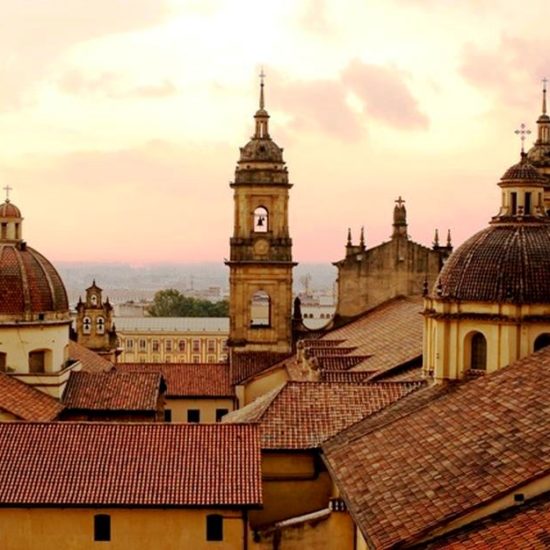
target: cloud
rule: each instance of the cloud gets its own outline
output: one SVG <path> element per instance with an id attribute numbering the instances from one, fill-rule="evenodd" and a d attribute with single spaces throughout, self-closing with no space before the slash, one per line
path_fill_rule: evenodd
<path id="1" fill-rule="evenodd" d="M 22 1 L 0 0 L 0 8 L 3 24 L 0 36 L 0 49 L 3 53 L 3 61 L 0 67 L 0 110 L 12 110 L 21 107 L 25 101 L 25 93 L 46 75 L 50 66 L 59 56 L 73 45 L 106 35 L 128 32 L 150 27 L 160 23 L 168 17 L 170 10 L 168 0 L 90 0 L 58 0 Z"/>
<path id="2" fill-rule="evenodd" d="M 365 113 L 389 125 L 399 129 L 423 129 L 428 127 L 429 121 L 426 115 L 419 110 L 417 102 L 404 82 L 403 74 L 396 69 L 390 67 L 366 64 L 354 59 L 342 73 L 342 80 L 356 95 L 363 103 Z"/>
<path id="3" fill-rule="evenodd" d="M 468 83 L 484 92 L 491 92 L 507 105 L 512 106 L 525 106 L 530 105 L 532 100 L 531 87 L 536 79 L 540 79 L 546 75 L 548 70 L 547 53 L 550 48 L 550 40 L 525 39 L 507 35 L 503 35 L 498 46 L 491 50 L 483 49 L 472 43 L 466 45 L 463 50 L 460 71 L 462 75 Z"/>
<path id="4" fill-rule="evenodd" d="M 334 29 L 330 23 L 327 11 L 327 5 L 326 0 L 305 0 L 299 19 L 299 24 L 302 29 L 312 33 L 321 35 L 324 37 L 334 32 Z"/>
<path id="5" fill-rule="evenodd" d="M 61 90 L 66 93 L 73 95 L 103 95 L 113 99 L 150 98 L 163 98 L 178 94 L 178 89 L 171 81 L 167 79 L 159 83 L 129 87 L 125 85 L 120 76 L 112 72 L 103 72 L 96 76 L 92 77 L 86 77 L 79 71 L 73 70 L 66 73 L 60 80 L 58 84 Z"/>

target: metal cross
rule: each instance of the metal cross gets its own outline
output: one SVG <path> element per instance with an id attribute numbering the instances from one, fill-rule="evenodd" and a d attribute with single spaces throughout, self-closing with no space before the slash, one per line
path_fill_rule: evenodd
<path id="1" fill-rule="evenodd" d="M 9 202 L 9 192 L 14 189 L 12 188 L 8 185 L 7 185 L 2 189 L 6 191 L 6 202 Z"/>
<path id="2" fill-rule="evenodd" d="M 400 195 L 396 201 L 395 199 L 395 201 L 399 207 L 402 207 L 405 202 L 405 199 L 404 201 Z"/>
<path id="3" fill-rule="evenodd" d="M 264 79 L 266 76 L 264 72 L 263 66 L 261 67 L 261 71 L 259 75 L 261 81 L 262 86 L 264 83 Z"/>
<path id="4" fill-rule="evenodd" d="M 522 155 L 525 151 L 524 150 L 524 144 L 526 137 L 527 136 L 531 134 L 531 130 L 527 129 L 525 124 L 521 122 L 520 127 L 520 129 L 515 129 L 515 134 L 520 136 L 521 142 L 521 151 Z"/>

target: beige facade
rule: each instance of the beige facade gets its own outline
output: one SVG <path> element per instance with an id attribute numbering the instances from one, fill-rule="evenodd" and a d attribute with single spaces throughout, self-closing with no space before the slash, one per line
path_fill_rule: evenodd
<path id="1" fill-rule="evenodd" d="M 394 210 L 393 232 L 391 240 L 368 250 L 362 230 L 359 245 L 353 245 L 350 232 L 346 248 L 346 258 L 333 264 L 338 268 L 337 282 L 338 300 L 336 311 L 336 317 L 354 317 L 386 301 L 398 296 L 421 296 L 426 288 L 432 287 L 445 260 L 451 252 L 452 248 L 449 234 L 445 246 L 440 245 L 437 233 L 432 249 L 411 241 L 407 231 L 406 211 L 403 202 L 400 198 Z"/>
<path id="2" fill-rule="evenodd" d="M 227 357 L 227 342 L 229 327 L 229 321 L 225 318 L 122 318 L 116 317 L 115 321 L 120 351 L 119 362 L 126 363 L 216 363 L 225 361 Z"/>
<path id="3" fill-rule="evenodd" d="M 224 414 L 223 411 L 230 412 L 235 409 L 235 403 L 234 399 L 228 398 L 211 398 L 207 397 L 201 398 L 187 398 L 167 397 L 165 405 L 165 416 L 173 422 L 188 422 L 191 410 L 193 415 L 198 414 L 198 423 L 212 423 L 219 422 Z M 166 416 L 167 410 L 169 412 Z"/>
<path id="4" fill-rule="evenodd" d="M 292 346 L 292 270 L 295 265 L 292 261 L 292 242 L 290 238 L 288 221 L 289 179 L 281 149 L 270 139 L 268 124 L 269 116 L 264 107 L 263 81 L 261 82 L 260 108 L 255 115 L 255 132 L 250 142 L 242 148 L 235 174 L 235 181 L 230 185 L 234 192 L 234 229 L 230 244 L 230 260 L 226 262 L 230 269 L 230 333 L 229 342 L 236 352 L 247 351 L 289 352 Z"/>

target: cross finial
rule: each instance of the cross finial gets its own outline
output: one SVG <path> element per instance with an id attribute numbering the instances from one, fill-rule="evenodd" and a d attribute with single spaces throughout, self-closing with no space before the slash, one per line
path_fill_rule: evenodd
<path id="1" fill-rule="evenodd" d="M 6 185 L 3 189 L 6 193 L 6 202 L 10 202 L 9 195 L 10 192 L 13 188 L 8 185 Z"/>
<path id="2" fill-rule="evenodd" d="M 521 150 L 522 156 L 525 152 L 524 147 L 524 143 L 526 138 L 531 132 L 526 126 L 524 123 L 520 123 L 520 128 L 515 130 L 515 134 L 520 136 L 521 144 Z"/>
<path id="3" fill-rule="evenodd" d="M 260 84 L 261 88 L 260 93 L 260 109 L 264 109 L 265 104 L 264 97 L 264 81 L 266 74 L 265 76 L 264 70 L 262 65 L 261 70 L 259 75 L 260 79 Z"/>
<path id="4" fill-rule="evenodd" d="M 395 199 L 395 204 L 396 202 L 399 207 L 402 207 L 405 202 L 405 201 L 400 195 L 396 201 Z"/>
<path id="5" fill-rule="evenodd" d="M 548 79 L 546 77 L 542 79 L 543 87 L 543 94 L 542 113 L 545 115 L 547 113 L 546 96 Z"/>

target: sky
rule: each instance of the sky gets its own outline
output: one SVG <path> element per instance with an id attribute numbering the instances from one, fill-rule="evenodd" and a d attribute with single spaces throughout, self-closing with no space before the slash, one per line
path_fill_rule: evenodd
<path id="1" fill-rule="evenodd" d="M 271 136 L 283 149 L 293 187 L 290 192 L 290 228 L 296 262 L 332 262 L 343 258 L 348 226 L 357 242 L 361 225 L 365 227 L 367 246 L 376 246 L 390 236 L 394 199 L 405 198 L 411 239 L 429 246 L 436 228 L 444 235 L 450 228 L 455 246 L 486 225 L 499 206 L 498 179 L 519 157 L 520 143 L 513 131 L 523 122 L 536 134 L 535 122 L 541 110 L 541 79 L 549 76 L 550 35 L 543 24 L 550 16 L 549 0 L 512 1 L 499 0 L 157 0 L 0 0 L 3 25 L 0 41 L 0 187 L 12 186 L 10 198 L 24 213 L 24 239 L 54 262 L 121 262 L 133 264 L 221 261 L 229 255 L 229 238 L 232 232 L 233 199 L 230 186 L 239 152 L 253 133 L 253 115 L 258 106 L 259 73 L 263 65 Z"/>

